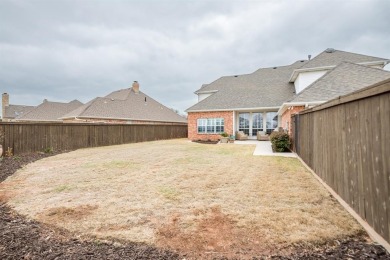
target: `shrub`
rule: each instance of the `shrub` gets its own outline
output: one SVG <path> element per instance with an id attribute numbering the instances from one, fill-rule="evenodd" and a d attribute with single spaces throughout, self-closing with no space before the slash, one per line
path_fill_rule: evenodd
<path id="1" fill-rule="evenodd" d="M 53 153 L 53 148 L 52 147 L 48 147 L 44 149 L 44 153 Z"/>
<path id="2" fill-rule="evenodd" d="M 221 135 L 223 137 L 228 137 L 229 136 L 226 132 L 222 132 Z"/>
<path id="3" fill-rule="evenodd" d="M 270 136 L 270 140 L 272 144 L 272 148 L 274 152 L 284 152 L 289 151 L 290 144 L 291 144 L 289 136 L 287 133 L 274 131 L 275 132 L 272 132 Z"/>
<path id="4" fill-rule="evenodd" d="M 12 157 L 13 155 L 13 148 L 8 147 L 6 151 L 5 152 L 5 156 L 8 157 Z"/>

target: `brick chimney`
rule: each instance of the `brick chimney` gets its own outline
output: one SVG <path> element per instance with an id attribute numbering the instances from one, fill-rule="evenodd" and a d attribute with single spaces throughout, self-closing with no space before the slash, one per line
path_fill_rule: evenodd
<path id="1" fill-rule="evenodd" d="M 136 81 L 134 81 L 132 85 L 133 92 L 134 91 L 137 95 L 139 92 L 139 83 Z"/>
<path id="2" fill-rule="evenodd" d="M 5 113 L 5 107 L 8 106 L 9 106 L 9 94 L 7 93 L 3 93 L 2 96 L 2 118 L 4 121 Z"/>

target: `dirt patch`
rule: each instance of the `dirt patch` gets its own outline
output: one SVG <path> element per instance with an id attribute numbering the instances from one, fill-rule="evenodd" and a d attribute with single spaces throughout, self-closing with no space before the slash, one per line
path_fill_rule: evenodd
<path id="1" fill-rule="evenodd" d="M 59 221 L 63 222 L 79 220 L 91 214 L 94 210 L 98 208 L 98 206 L 86 205 L 81 205 L 79 206 L 74 208 L 60 207 L 52 208 L 40 214 L 39 219 L 53 223 L 55 223 Z"/>
<path id="2" fill-rule="evenodd" d="M 267 255 L 272 251 L 268 248 L 263 247 L 261 241 L 262 237 L 257 233 L 251 234 L 251 230 L 245 230 L 237 227 L 237 222 L 222 212 L 220 207 L 213 207 L 209 209 L 194 210 L 194 213 L 199 216 L 193 223 L 194 227 L 192 231 L 186 231 L 189 229 L 183 229 L 180 215 L 176 214 L 172 216 L 168 223 L 161 225 L 157 230 L 157 245 L 178 251 L 192 258 L 207 258 L 211 259 L 218 258 L 236 258 L 243 259 L 257 255 Z"/>

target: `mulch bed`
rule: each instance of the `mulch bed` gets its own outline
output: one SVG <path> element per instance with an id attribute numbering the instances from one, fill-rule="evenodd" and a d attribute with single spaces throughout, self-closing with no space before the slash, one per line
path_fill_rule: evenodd
<path id="1" fill-rule="evenodd" d="M 14 211 L 3 202 L 0 201 L 0 259 L 183 259 L 187 256 L 182 256 L 174 252 L 164 250 L 148 245 L 140 243 L 107 241 L 102 241 L 92 238 L 82 239 L 67 231 L 32 220 L 30 220 Z M 293 249 L 293 253 L 288 256 L 273 255 L 252 259 L 390 259 L 390 256 L 383 247 L 366 242 L 364 234 L 358 237 L 332 241 L 317 247 L 298 246 Z M 54 154 L 32 153 L 19 156 L 15 156 L 10 158 L 3 158 L 0 162 L 0 181 L 4 180 L 26 164 Z"/>
<path id="2" fill-rule="evenodd" d="M 192 142 L 203 144 L 216 144 L 220 142 L 218 141 L 204 140 L 193 140 Z"/>

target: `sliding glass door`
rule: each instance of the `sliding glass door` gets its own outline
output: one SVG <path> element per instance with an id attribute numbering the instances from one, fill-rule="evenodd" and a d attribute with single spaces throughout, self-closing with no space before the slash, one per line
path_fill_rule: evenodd
<path id="1" fill-rule="evenodd" d="M 250 137 L 256 138 L 257 132 L 261 131 L 270 134 L 273 130 L 277 128 L 278 124 L 278 117 L 277 112 L 242 112 L 238 114 L 238 131 L 242 131 Z"/>
<path id="2" fill-rule="evenodd" d="M 245 134 L 249 135 L 250 131 L 250 113 L 239 113 L 239 131 L 243 131 Z"/>
<path id="3" fill-rule="evenodd" d="M 257 136 L 257 132 L 259 131 L 263 131 L 263 113 L 259 112 L 255 112 L 257 113 L 252 113 L 252 136 Z"/>
<path id="4" fill-rule="evenodd" d="M 278 124 L 278 117 L 277 112 L 267 112 L 266 117 L 266 129 L 267 127 L 266 133 L 269 134 L 275 129 L 277 128 Z"/>

